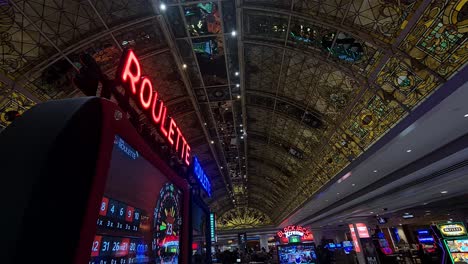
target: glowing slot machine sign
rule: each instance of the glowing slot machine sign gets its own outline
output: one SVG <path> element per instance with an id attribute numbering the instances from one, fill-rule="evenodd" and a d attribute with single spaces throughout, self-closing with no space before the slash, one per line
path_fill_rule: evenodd
<path id="1" fill-rule="evenodd" d="M 140 63 L 133 50 L 126 50 L 123 55 L 117 73 L 117 78 L 130 93 L 138 103 L 144 113 L 150 116 L 153 123 L 157 128 L 158 126 L 161 133 L 180 156 L 180 158 L 184 160 L 187 165 L 190 165 L 190 151 L 191 149 L 182 133 L 177 125 L 176 121 L 172 117 L 167 118 L 167 108 L 162 100 L 158 99 L 159 94 L 153 87 L 151 80 L 145 76 L 142 76 Z"/>
<path id="2" fill-rule="evenodd" d="M 291 225 L 284 227 L 283 230 L 277 232 L 277 235 L 283 244 L 287 243 L 296 242 L 311 242 L 313 241 L 313 237 L 312 233 L 308 228 L 297 225 L 298 226 L 292 225 Z M 300 240 L 297 239 L 300 238 Z"/>

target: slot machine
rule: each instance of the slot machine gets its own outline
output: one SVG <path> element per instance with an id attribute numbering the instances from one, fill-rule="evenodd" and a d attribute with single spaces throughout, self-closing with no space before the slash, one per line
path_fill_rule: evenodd
<path id="1" fill-rule="evenodd" d="M 444 263 L 463 264 L 468 263 L 468 236 L 465 225 L 460 222 L 456 222 L 450 223 L 439 224 L 432 228 L 439 239 L 442 248 L 444 252 L 442 262 L 440 263 Z"/>
<path id="2" fill-rule="evenodd" d="M 36 105 L 0 133 L 0 155 L 3 183 L 2 199 L 9 202 L 2 209 L 9 214 L 2 222 L 6 228 L 2 235 L 2 263 L 68 263 L 85 264 L 176 263 L 188 263 L 189 237 L 189 188 L 187 182 L 173 171 L 143 140 L 117 105 L 107 100 L 93 97 L 46 102 Z"/>

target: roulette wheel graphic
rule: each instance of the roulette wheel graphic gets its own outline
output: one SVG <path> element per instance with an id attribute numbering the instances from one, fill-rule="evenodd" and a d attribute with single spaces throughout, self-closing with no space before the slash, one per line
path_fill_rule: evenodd
<path id="1" fill-rule="evenodd" d="M 159 196 L 154 212 L 153 239 L 153 247 L 155 258 L 155 263 L 161 264 L 178 263 L 179 251 L 179 242 L 182 220 L 180 215 L 181 201 L 181 192 L 171 183 L 166 183 L 161 190 Z"/>

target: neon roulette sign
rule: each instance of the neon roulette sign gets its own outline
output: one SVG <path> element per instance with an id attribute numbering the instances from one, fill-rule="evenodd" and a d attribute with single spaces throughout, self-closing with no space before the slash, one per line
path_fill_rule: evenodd
<path id="1" fill-rule="evenodd" d="M 117 73 L 117 78 L 125 88 L 137 102 L 142 111 L 148 116 L 150 117 L 151 121 L 159 130 L 161 135 L 166 139 L 188 166 L 191 162 L 191 148 L 187 142 L 182 132 L 173 118 L 167 116 L 167 108 L 164 101 L 160 100 L 159 95 L 149 78 L 142 75 L 140 63 L 133 50 L 128 49 L 123 53 Z"/>

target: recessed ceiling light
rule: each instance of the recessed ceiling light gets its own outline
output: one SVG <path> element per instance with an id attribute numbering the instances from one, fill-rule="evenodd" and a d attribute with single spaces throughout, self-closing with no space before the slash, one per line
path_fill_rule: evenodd
<path id="1" fill-rule="evenodd" d="M 223 169 L 223 166 L 221 166 L 220 169 Z"/>
<path id="2" fill-rule="evenodd" d="M 182 66 L 185 70 L 187 68 L 187 64 L 183 64 Z"/>
<path id="3" fill-rule="evenodd" d="M 239 138 L 244 139 L 244 137 L 242 136 Z"/>
<path id="4" fill-rule="evenodd" d="M 214 144 L 214 142 L 215 141 L 211 140 L 211 144 Z"/>
<path id="5" fill-rule="evenodd" d="M 375 173 L 376 173 L 379 171 L 377 170 L 372 171 Z"/>
<path id="6" fill-rule="evenodd" d="M 465 114 L 464 117 L 467 118 L 468 118 L 468 114 Z"/>
<path id="7" fill-rule="evenodd" d="M 356 184 L 352 183 L 353 188 Z"/>
<path id="8" fill-rule="evenodd" d="M 442 191 L 439 193 L 443 194 L 447 194 L 449 192 L 447 191 Z"/>
<path id="9" fill-rule="evenodd" d="M 232 36 L 235 37 L 237 33 L 234 29 L 231 33 Z"/>
<path id="10" fill-rule="evenodd" d="M 242 97 L 239 95 L 237 95 L 237 99 L 240 99 Z"/>
<path id="11" fill-rule="evenodd" d="M 409 153 L 413 150 L 409 149 L 405 151 L 407 152 L 408 153 Z"/>
<path id="12" fill-rule="evenodd" d="M 337 195 L 341 194 L 339 193 L 338 191 Z"/>
<path id="13" fill-rule="evenodd" d="M 205 121 L 204 125 L 206 126 L 207 124 Z"/>
<path id="14" fill-rule="evenodd" d="M 236 87 L 240 87 L 240 84 L 236 84 Z"/>
<path id="15" fill-rule="evenodd" d="M 240 127 L 243 127 L 243 124 L 240 124 Z"/>
<path id="16" fill-rule="evenodd" d="M 239 72 L 235 72 L 235 76 L 238 76 L 239 74 Z"/>
<path id="17" fill-rule="evenodd" d="M 166 6 L 164 3 L 161 3 L 160 6 L 160 10 L 165 11 L 167 7 Z"/>
<path id="18" fill-rule="evenodd" d="M 370 214 L 374 214 L 374 212 L 370 212 Z"/>

